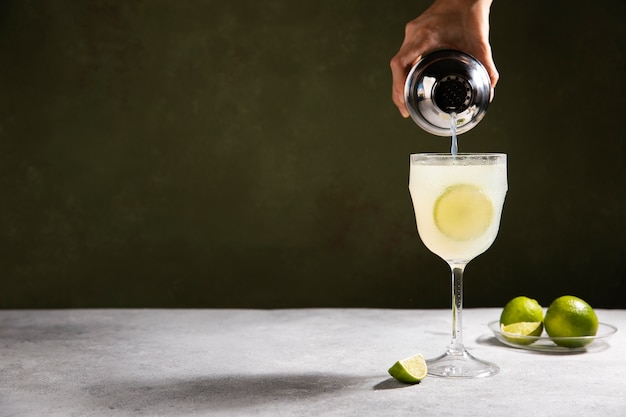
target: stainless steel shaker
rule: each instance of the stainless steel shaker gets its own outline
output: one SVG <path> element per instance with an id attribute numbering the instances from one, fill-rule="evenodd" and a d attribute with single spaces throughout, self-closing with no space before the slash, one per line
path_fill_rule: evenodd
<path id="1" fill-rule="evenodd" d="M 417 125 L 429 133 L 440 136 L 450 136 L 452 115 L 456 116 L 456 133 L 461 134 L 471 129 L 479 123 L 485 115 L 488 107 L 491 95 L 491 86 L 489 76 L 485 68 L 478 60 L 467 54 L 456 50 L 438 50 L 424 55 L 412 68 L 406 80 L 404 93 L 407 107 L 410 115 Z"/>

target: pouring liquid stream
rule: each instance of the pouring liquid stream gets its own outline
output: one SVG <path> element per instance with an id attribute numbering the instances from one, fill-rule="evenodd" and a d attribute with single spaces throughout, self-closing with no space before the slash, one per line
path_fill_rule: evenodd
<path id="1" fill-rule="evenodd" d="M 456 113 L 455 114 L 454 112 L 450 114 L 450 120 L 451 142 L 451 154 L 455 157 L 458 153 L 458 141 L 456 131 L 457 124 Z"/>

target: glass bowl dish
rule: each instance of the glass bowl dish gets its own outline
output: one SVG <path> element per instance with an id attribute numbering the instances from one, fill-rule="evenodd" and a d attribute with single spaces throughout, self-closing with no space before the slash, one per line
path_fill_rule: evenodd
<path id="1" fill-rule="evenodd" d="M 595 336 L 573 337 L 565 337 L 551 338 L 544 333 L 540 336 L 506 335 L 510 338 L 513 337 L 521 343 L 516 343 L 508 339 L 501 330 L 499 320 L 488 323 L 488 326 L 498 341 L 505 345 L 516 348 L 521 349 L 554 353 L 566 353 L 587 352 L 603 350 L 608 347 L 607 339 L 618 331 L 616 327 L 605 323 L 599 323 L 597 334 Z M 591 341 L 583 347 L 566 347 L 557 345 L 553 340 L 564 341 Z"/>

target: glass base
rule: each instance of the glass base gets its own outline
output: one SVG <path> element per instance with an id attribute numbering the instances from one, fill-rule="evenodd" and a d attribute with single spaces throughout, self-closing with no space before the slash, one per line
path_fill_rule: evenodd
<path id="1" fill-rule="evenodd" d="M 436 358 L 430 359 L 426 361 L 429 375 L 444 377 L 471 378 L 487 377 L 495 375 L 499 372 L 499 367 L 492 363 L 478 359 L 469 354 L 466 350 L 459 351 L 455 351 L 448 349 L 444 354 Z"/>

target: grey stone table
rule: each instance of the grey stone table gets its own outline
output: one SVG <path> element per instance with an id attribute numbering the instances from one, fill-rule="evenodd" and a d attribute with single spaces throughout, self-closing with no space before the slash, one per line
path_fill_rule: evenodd
<path id="1" fill-rule="evenodd" d="M 480 379 L 452 379 L 428 377 L 418 385 L 403 385 L 388 377 L 387 370 L 396 360 L 420 352 L 428 358 L 442 353 L 449 340 L 451 313 L 445 310 L 324 309 L 256 310 L 101 310 L 0 311 L 0 416 L 275 416 L 569 416 L 626 416 L 626 336 L 619 330 L 603 348 L 579 354 L 546 354 L 511 348 L 498 343 L 486 325 L 499 317 L 498 309 L 465 309 L 464 326 L 466 347 L 476 356 L 496 362 L 502 368 L 497 376 Z M 600 321 L 626 329 L 626 310 L 598 310 Z"/>

